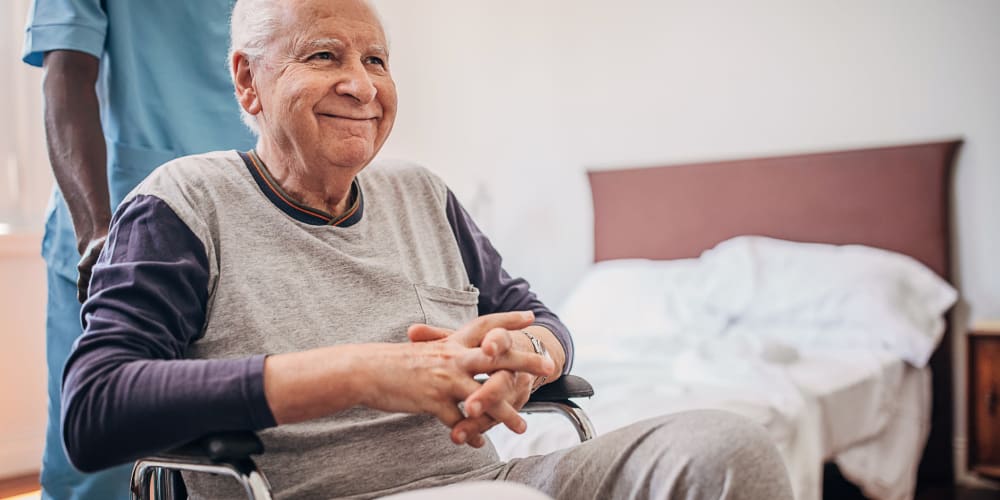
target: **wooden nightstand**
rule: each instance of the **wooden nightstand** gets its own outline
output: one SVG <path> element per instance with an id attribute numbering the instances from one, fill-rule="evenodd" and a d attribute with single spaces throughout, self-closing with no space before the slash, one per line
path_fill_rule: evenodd
<path id="1" fill-rule="evenodd" d="M 975 324 L 969 334 L 969 382 L 968 389 L 969 411 L 969 463 L 972 471 L 983 476 L 1000 479 L 1000 320 Z"/>

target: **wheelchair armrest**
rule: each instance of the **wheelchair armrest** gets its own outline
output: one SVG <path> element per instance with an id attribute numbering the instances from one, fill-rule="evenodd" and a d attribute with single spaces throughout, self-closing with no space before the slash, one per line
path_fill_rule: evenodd
<path id="1" fill-rule="evenodd" d="M 234 461 L 249 458 L 249 456 L 263 453 L 264 449 L 263 443 L 255 433 L 250 431 L 233 431 L 231 432 L 223 432 L 207 435 L 168 451 L 163 454 L 165 456 L 179 458 L 207 459 L 215 463 Z"/>
<path id="2" fill-rule="evenodd" d="M 588 381 L 581 377 L 573 375 L 564 375 L 559 379 L 551 383 L 544 385 L 531 395 L 529 402 L 544 402 L 561 401 L 574 398 L 586 397 L 588 398 L 593 396 L 594 390 Z"/>
<path id="3" fill-rule="evenodd" d="M 263 453 L 264 447 L 258 436 L 252 431 L 234 431 L 209 434 L 161 454 L 136 460 L 130 480 L 131 499 L 183 499 L 188 497 L 180 472 L 216 474 L 232 477 L 239 481 L 249 498 L 265 500 L 271 500 L 270 487 L 267 479 L 250 456 Z"/>

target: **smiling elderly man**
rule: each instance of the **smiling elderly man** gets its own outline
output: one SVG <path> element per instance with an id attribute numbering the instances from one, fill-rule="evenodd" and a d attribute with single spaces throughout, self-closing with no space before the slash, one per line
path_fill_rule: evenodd
<path id="1" fill-rule="evenodd" d="M 258 430 L 267 450 L 258 460 L 280 498 L 374 497 L 474 480 L 492 481 L 470 487 L 477 492 L 509 485 L 508 495 L 521 498 L 525 484 L 559 498 L 791 498 L 782 462 L 763 429 L 723 412 L 692 412 L 639 422 L 571 449 L 502 463 L 482 433 L 499 422 L 520 433 L 526 425 L 517 412 L 534 387 L 567 373 L 573 353 L 569 332 L 520 279 L 511 278 L 501 267 L 501 258 L 441 180 L 423 168 L 403 163 L 370 163 L 388 136 L 397 110 L 385 35 L 373 10 L 361 0 L 239 0 L 233 13 L 230 63 L 238 102 L 259 139 L 254 151 L 227 151 L 181 158 L 159 168 L 119 207 L 91 283 L 91 296 L 82 309 L 86 331 L 68 362 L 64 383 L 63 427 L 68 454 L 80 469 L 91 471 L 160 451 L 208 433 L 226 430 Z M 200 498 L 238 497 L 241 493 L 220 477 L 189 477 L 189 492 Z M 464 487 L 432 492 L 437 499 L 471 494 Z M 472 378 L 480 372 L 491 376 L 482 386 Z"/>

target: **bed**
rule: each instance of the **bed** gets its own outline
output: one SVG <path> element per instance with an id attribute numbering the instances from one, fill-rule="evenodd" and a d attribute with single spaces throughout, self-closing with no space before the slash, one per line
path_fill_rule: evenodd
<path id="1" fill-rule="evenodd" d="M 960 140 L 890 147 L 684 165 L 589 172 L 593 196 L 596 277 L 613 270 L 618 279 L 632 271 L 648 279 L 651 262 L 669 276 L 713 248 L 744 234 L 797 242 L 836 245 L 862 245 L 908 256 L 944 280 L 951 278 L 950 191 L 951 169 Z M 821 498 L 824 462 L 834 462 L 872 498 L 908 498 L 913 489 L 897 484 L 911 480 L 907 468 L 896 463 L 893 457 L 911 455 L 920 485 L 952 482 L 952 372 L 949 328 L 946 323 L 926 365 L 911 363 L 889 354 L 856 349 L 798 349 L 796 362 L 775 368 L 769 365 L 752 374 L 780 372 L 775 378 L 762 379 L 756 384 L 767 388 L 755 392 L 755 386 L 727 386 L 726 380 L 706 385 L 664 380 L 663 384 L 623 384 L 621 373 L 655 373 L 673 365 L 674 380 L 699 371 L 698 358 L 653 359 L 647 354 L 673 348 L 673 340 L 647 335 L 628 339 L 629 348 L 578 340 L 578 370 L 594 383 L 598 397 L 584 405 L 600 432 L 663 412 L 706 407 L 725 408 L 748 416 L 767 426 L 789 463 L 798 499 Z M 572 436 L 561 436 L 557 423 L 540 417 L 529 420 L 529 439 L 512 441 L 500 431 L 490 434 L 503 457 L 549 451 L 572 443 Z M 579 290 L 560 311 L 573 329 L 583 316 L 598 318 Z M 614 288 L 610 281 L 589 287 Z"/>

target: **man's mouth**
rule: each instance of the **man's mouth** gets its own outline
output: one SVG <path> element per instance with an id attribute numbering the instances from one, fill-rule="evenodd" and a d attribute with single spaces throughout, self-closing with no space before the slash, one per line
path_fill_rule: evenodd
<path id="1" fill-rule="evenodd" d="M 357 121 L 366 121 L 378 119 L 376 118 L 378 117 L 358 116 L 341 115 L 326 113 L 319 113 L 319 115 L 324 117 L 331 118 L 348 120 Z"/>

